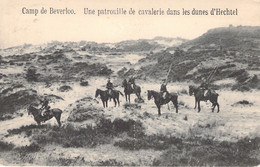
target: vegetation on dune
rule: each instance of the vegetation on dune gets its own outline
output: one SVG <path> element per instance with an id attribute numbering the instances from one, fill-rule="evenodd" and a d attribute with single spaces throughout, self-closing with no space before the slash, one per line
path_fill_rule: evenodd
<path id="1" fill-rule="evenodd" d="M 0 152 L 7 151 L 9 151 L 13 149 L 14 147 L 14 145 L 10 143 L 5 143 L 7 142 L 0 141 Z"/>
<path id="2" fill-rule="evenodd" d="M 178 145 L 178 147 L 172 146 L 162 155 L 161 159 L 155 161 L 156 165 L 171 166 L 248 166 L 246 165 L 253 166 L 260 164 L 260 160 L 253 156 L 254 151 L 259 151 L 260 147 L 260 138 L 248 139 L 250 138 L 245 138 L 233 143 L 229 142 L 219 142 L 209 139 L 193 138 L 195 139 L 190 139 Z"/>
<path id="3" fill-rule="evenodd" d="M 39 126 L 32 125 L 28 126 L 23 126 L 17 129 L 9 130 L 9 135 L 18 134 L 24 133 L 27 137 L 33 138 L 32 139 L 36 144 L 41 145 L 52 144 L 50 143 L 62 145 L 64 147 L 92 147 L 96 146 L 100 144 L 110 143 L 112 138 L 122 133 L 126 133 L 130 136 L 136 135 L 135 131 L 137 127 L 141 128 L 141 123 L 130 119 L 126 121 L 119 119 L 113 121 L 106 119 L 101 119 L 98 125 L 94 127 L 90 126 L 79 128 L 81 127 L 76 127 L 71 123 L 61 127 L 61 128 L 43 125 Z"/>
<path id="4" fill-rule="evenodd" d="M 0 96 L 0 120 L 3 120 L 13 118 L 12 116 L 8 116 L 8 114 L 10 114 L 12 115 L 17 111 L 21 109 L 25 109 L 26 107 L 27 106 L 35 101 L 39 98 L 36 91 L 31 89 L 29 90 L 20 90 L 14 93 L 6 94 Z M 7 114 L 7 118 L 6 116 Z"/>
<path id="5" fill-rule="evenodd" d="M 39 74 L 37 74 L 37 70 L 36 67 L 32 66 L 28 68 L 26 74 L 26 79 L 30 82 L 34 81 L 38 81 Z"/>
<path id="6" fill-rule="evenodd" d="M 173 64 L 169 77 L 169 81 L 188 81 L 192 80 L 196 82 L 200 83 L 207 78 L 215 67 L 219 67 L 211 81 L 212 82 L 229 78 L 234 78 L 237 82 L 232 85 L 232 90 L 247 91 L 252 89 L 260 89 L 258 75 L 253 75 L 249 72 L 259 70 L 258 66 L 260 65 L 259 57 L 259 45 L 260 27 L 231 27 L 227 28 L 220 28 L 211 30 L 200 37 L 182 44 L 179 48 L 174 48 L 174 52 L 170 49 L 168 49 L 148 54 L 147 57 L 139 61 L 140 65 L 143 62 L 154 62 L 154 65 L 148 64 L 140 68 L 140 70 L 128 69 L 130 70 L 123 69 L 118 73 L 122 76 L 130 76 L 134 74 L 140 78 L 146 77 L 163 78 L 169 69 L 171 63 Z"/>

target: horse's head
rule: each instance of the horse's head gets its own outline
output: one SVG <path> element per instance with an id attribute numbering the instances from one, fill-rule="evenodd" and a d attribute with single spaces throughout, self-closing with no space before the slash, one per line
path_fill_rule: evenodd
<path id="1" fill-rule="evenodd" d="M 95 94 L 95 98 L 97 98 L 100 93 L 100 89 L 97 89 Z"/>
<path id="2" fill-rule="evenodd" d="M 33 114 L 37 109 L 33 106 L 37 105 L 33 103 L 34 104 L 30 104 L 27 109 L 28 113 L 28 115 Z"/>
<path id="3" fill-rule="evenodd" d="M 149 101 L 152 97 L 151 90 L 148 90 L 147 93 L 148 99 Z"/>
<path id="4" fill-rule="evenodd" d="M 189 88 L 189 95 L 192 96 L 194 92 L 194 88 L 195 90 L 194 86 L 190 85 Z"/>

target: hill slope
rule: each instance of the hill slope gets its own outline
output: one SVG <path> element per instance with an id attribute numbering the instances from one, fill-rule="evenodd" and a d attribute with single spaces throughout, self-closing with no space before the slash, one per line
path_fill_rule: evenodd
<path id="1" fill-rule="evenodd" d="M 249 90 L 249 88 L 258 88 L 259 68 L 260 62 L 259 58 L 260 50 L 260 27 L 236 27 L 218 28 L 210 30 L 201 36 L 193 40 L 184 43 L 177 48 L 172 53 L 171 48 L 163 51 L 151 54 L 145 59 L 141 60 L 140 64 L 149 61 L 155 61 L 154 65 L 148 64 L 147 66 L 143 66 L 139 71 L 135 71 L 135 74 L 140 77 L 165 78 L 166 75 L 171 63 L 174 63 L 169 77 L 169 81 L 190 81 L 201 82 L 206 79 L 214 68 L 218 66 L 218 70 L 211 82 L 228 79 L 230 85 L 233 89 L 244 90 Z"/>

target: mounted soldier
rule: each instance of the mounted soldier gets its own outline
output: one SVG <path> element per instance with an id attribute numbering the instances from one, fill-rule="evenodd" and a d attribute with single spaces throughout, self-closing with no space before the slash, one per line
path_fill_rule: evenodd
<path id="1" fill-rule="evenodd" d="M 165 79 L 163 80 L 161 81 L 163 81 L 161 85 L 160 91 L 162 99 L 165 100 L 168 96 L 169 92 L 168 94 L 167 87 L 166 89 L 167 83 Z"/>
<path id="2" fill-rule="evenodd" d="M 128 81 L 128 83 L 126 79 L 123 80 L 122 85 L 124 88 L 124 90 L 126 101 L 129 101 L 130 103 L 130 95 L 133 94 L 137 94 L 135 95 L 139 98 L 137 99 L 141 99 L 141 87 L 135 84 L 135 79 L 133 76 L 129 78 Z"/>
<path id="3" fill-rule="evenodd" d="M 134 89 L 135 79 L 135 77 L 133 76 L 131 76 L 128 81 L 128 82 L 131 86 L 132 89 Z"/>
<path id="4" fill-rule="evenodd" d="M 42 102 L 40 104 L 42 105 L 40 109 L 41 113 L 42 116 L 46 116 L 46 115 L 50 114 L 50 110 L 49 101 L 46 96 L 45 98 L 44 96 L 44 99 L 40 101 Z"/>
<path id="5" fill-rule="evenodd" d="M 169 94 L 169 92 L 168 92 L 166 87 L 168 82 L 168 77 L 170 73 L 172 65 L 172 62 L 167 73 L 166 78 L 167 79 L 163 79 L 162 82 L 160 90 L 160 94 L 162 98 L 161 97 L 162 101 L 168 98 Z"/>
<path id="6" fill-rule="evenodd" d="M 209 84 L 211 80 L 212 79 L 214 74 L 215 74 L 218 69 L 218 67 L 215 67 L 214 69 L 210 74 L 207 79 L 203 80 L 203 81 L 199 87 L 198 88 L 203 91 L 203 94 L 205 98 L 209 93 L 209 91 L 214 91 L 210 89 L 209 88 Z M 205 101 L 207 101 L 206 99 Z"/>
<path id="7" fill-rule="evenodd" d="M 107 91 L 108 89 L 108 93 L 111 97 L 112 95 L 113 87 L 113 83 L 109 80 L 111 79 L 109 77 L 106 85 Z"/>

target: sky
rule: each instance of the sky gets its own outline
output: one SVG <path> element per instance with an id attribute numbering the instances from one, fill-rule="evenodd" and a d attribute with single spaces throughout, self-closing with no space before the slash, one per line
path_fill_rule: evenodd
<path id="1" fill-rule="evenodd" d="M 234 27 L 239 25 L 248 26 L 260 26 L 260 0 L 160 0 L 94 0 L 40 0 L 0 0 L 0 48 L 5 48 L 25 44 L 23 43 L 39 44 L 49 42 L 53 40 L 62 41 L 80 41 L 82 40 L 100 42 L 116 42 L 124 40 L 139 39 L 150 39 L 157 36 L 172 37 L 179 37 L 187 39 L 193 39 L 205 33 L 210 29 L 220 27 L 228 27 L 231 23 Z M 205 10 L 210 12 L 212 8 L 229 9 L 237 9 L 238 15 L 227 16 L 205 15 L 182 15 L 182 10 Z M 84 8 L 93 9 L 97 14 L 97 10 L 101 10 L 106 9 L 111 10 L 119 8 L 123 8 L 127 11 L 127 15 L 103 15 L 99 16 L 95 15 L 84 14 Z M 160 9 L 166 12 L 168 9 L 180 11 L 180 15 L 145 15 L 139 15 L 138 10 L 149 10 L 153 9 Z M 73 9 L 76 14 L 69 15 L 49 14 L 50 8 L 59 9 Z M 38 9 L 39 14 L 28 14 L 27 10 L 23 13 L 23 8 L 25 9 Z M 135 15 L 128 15 L 130 7 L 136 11 Z M 42 7 L 47 9 L 47 14 L 40 14 Z"/>

